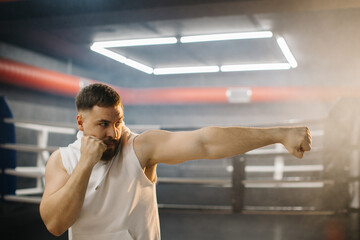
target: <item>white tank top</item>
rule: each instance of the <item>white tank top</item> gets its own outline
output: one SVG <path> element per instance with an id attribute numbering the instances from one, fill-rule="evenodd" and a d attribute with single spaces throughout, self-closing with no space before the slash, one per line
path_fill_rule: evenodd
<path id="1" fill-rule="evenodd" d="M 142 169 L 133 147 L 133 142 L 136 134 L 127 131 L 123 132 L 120 149 L 111 161 L 106 163 L 102 161 L 98 162 L 94 167 L 92 171 L 87 189 L 83 206 L 79 217 L 69 230 L 69 240 L 111 240 L 115 239 L 124 240 L 160 240 L 160 231 L 155 184 L 147 178 Z M 68 146 L 60 149 L 63 165 L 70 176 L 80 159 L 80 149 L 82 132 L 78 132 L 76 141 Z"/>

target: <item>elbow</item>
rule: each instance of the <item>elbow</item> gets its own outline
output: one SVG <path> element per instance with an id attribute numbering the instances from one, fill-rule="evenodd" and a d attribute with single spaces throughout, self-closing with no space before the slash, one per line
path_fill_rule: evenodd
<path id="1" fill-rule="evenodd" d="M 222 157 L 222 154 L 220 154 L 219 149 L 219 144 L 216 144 L 216 132 L 217 128 L 215 127 L 206 127 L 202 129 L 202 131 L 200 143 L 202 155 L 203 155 L 205 159 L 217 159 Z"/>
<path id="2" fill-rule="evenodd" d="M 217 159 L 219 158 L 218 155 L 215 150 L 215 147 L 210 144 L 206 143 L 203 143 L 201 146 L 201 153 L 202 151 L 201 155 L 204 156 L 201 158 L 208 159 Z"/>
<path id="3" fill-rule="evenodd" d="M 49 232 L 53 235 L 57 237 L 59 237 L 66 231 L 50 231 L 49 229 Z"/>
<path id="4" fill-rule="evenodd" d="M 201 130 L 203 130 L 201 140 L 202 152 L 206 159 L 218 159 L 231 157 L 242 153 L 236 145 L 234 141 L 231 137 L 231 130 L 227 128 L 221 127 L 217 127 L 211 126 L 213 127 L 206 127 Z"/>
<path id="5" fill-rule="evenodd" d="M 47 225 L 45 224 L 49 232 L 53 235 L 57 237 L 61 236 L 67 229 L 65 229 L 65 230 L 53 225 L 49 224 Z"/>
<path id="6" fill-rule="evenodd" d="M 67 229 L 59 223 L 61 221 L 58 221 L 56 217 L 46 216 L 45 216 L 46 214 L 44 213 L 45 211 L 42 206 L 41 204 L 40 206 L 40 215 L 43 222 L 47 229 L 52 235 L 57 236 L 57 237 L 62 235 Z"/>
<path id="7" fill-rule="evenodd" d="M 66 229 L 58 224 L 57 225 L 56 221 L 49 221 L 45 222 L 44 220 L 44 223 L 48 231 L 53 235 L 58 237 L 62 235 L 67 229 Z"/>

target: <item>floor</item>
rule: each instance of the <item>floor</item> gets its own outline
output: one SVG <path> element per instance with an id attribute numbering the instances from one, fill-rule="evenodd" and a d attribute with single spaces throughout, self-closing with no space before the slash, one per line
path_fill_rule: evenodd
<path id="1" fill-rule="evenodd" d="M 242 240 L 305 240 L 342 240 L 347 239 L 352 240 L 359 239 L 357 214 L 333 216 L 305 215 L 251 215 L 215 213 L 187 212 L 160 211 L 160 215 L 163 239 L 179 240 L 182 239 L 231 240 L 235 239 Z"/>
<path id="2" fill-rule="evenodd" d="M 347 214 L 342 214 L 337 216 L 319 215 L 249 215 L 237 214 L 226 212 L 213 212 L 168 210 L 160 209 L 159 213 L 160 215 L 162 240 L 190 240 L 194 239 L 199 240 L 228 240 L 232 239 L 243 240 L 317 240 L 355 240 L 359 239 L 359 217 L 357 213 Z M 0 240 L 17 239 L 67 239 L 67 235 L 65 234 L 58 238 L 51 236 L 47 231 L 40 218 L 37 205 L 29 204 L 10 204 L 0 203 Z"/>

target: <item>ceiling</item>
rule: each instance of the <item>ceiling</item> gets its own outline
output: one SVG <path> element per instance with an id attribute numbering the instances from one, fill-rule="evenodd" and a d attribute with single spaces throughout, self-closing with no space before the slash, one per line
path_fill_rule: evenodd
<path id="1" fill-rule="evenodd" d="M 360 52 L 360 2 L 353 0 L 334 0 L 330 2 L 323 0 L 252 0 L 232 1 L 210 0 L 192 1 L 188 0 L 176 1 L 157 0 L 117 1 L 101 1 L 91 0 L 85 1 L 55 0 L 49 1 L 39 0 L 37 1 L 0 1 L 0 41 L 8 43 L 62 60 L 71 62 L 88 70 L 98 80 L 125 87 L 205 86 L 273 86 L 359 85 L 360 63 L 358 56 Z M 157 76 L 144 73 L 107 58 L 90 50 L 91 44 L 95 41 L 164 37 L 239 32 L 271 30 L 276 36 L 283 36 L 298 62 L 298 67 L 293 69 L 268 71 L 169 75 Z M 167 67 L 197 65 L 214 65 L 275 62 L 287 62 L 277 45 L 275 37 L 270 39 L 259 39 L 187 44 L 179 44 L 164 46 L 150 46 L 122 48 L 113 48 L 114 51 L 152 67 Z"/>

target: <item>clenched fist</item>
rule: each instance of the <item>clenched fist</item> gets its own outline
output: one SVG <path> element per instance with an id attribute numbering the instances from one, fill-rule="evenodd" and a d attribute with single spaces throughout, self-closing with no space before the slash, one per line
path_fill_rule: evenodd
<path id="1" fill-rule="evenodd" d="M 107 148 L 106 144 L 103 143 L 103 141 L 95 137 L 91 136 L 83 136 L 81 140 L 81 154 L 84 159 L 94 166 L 101 158 L 104 152 Z"/>
<path id="2" fill-rule="evenodd" d="M 289 153 L 293 155 L 298 158 L 303 158 L 305 151 L 309 151 L 311 150 L 312 142 L 312 138 L 309 129 L 306 127 L 291 127 L 287 128 L 282 128 L 283 134 L 283 138 L 282 143 Z"/>

